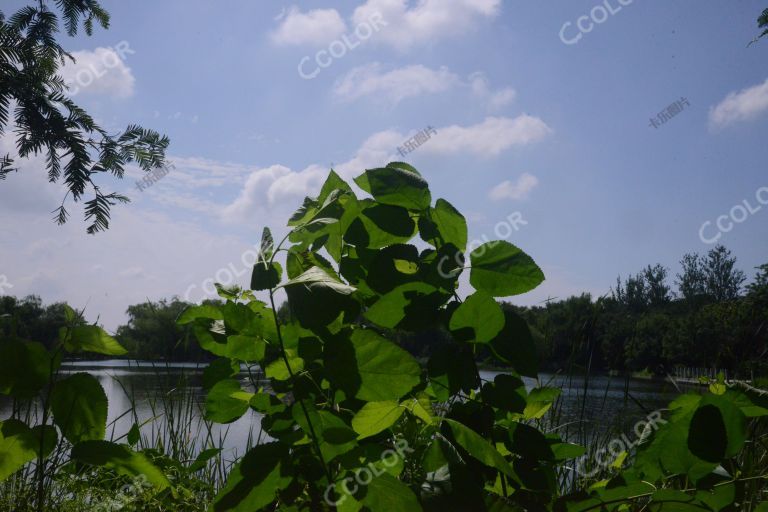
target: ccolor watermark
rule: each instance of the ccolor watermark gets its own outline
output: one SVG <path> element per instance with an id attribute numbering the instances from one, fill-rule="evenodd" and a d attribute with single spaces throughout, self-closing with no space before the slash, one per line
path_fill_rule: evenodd
<path id="1" fill-rule="evenodd" d="M 676 101 L 668 106 L 654 117 L 650 119 L 650 126 L 657 129 L 664 124 L 683 111 L 686 106 L 690 107 L 689 101 L 682 96 L 681 99 Z"/>
<path id="2" fill-rule="evenodd" d="M 170 170 L 175 169 L 175 165 L 171 164 L 170 165 L 166 165 L 160 168 L 156 168 L 146 174 L 141 181 L 135 181 L 136 187 L 140 192 L 142 192 L 156 183 L 168 174 L 169 174 Z"/>
<path id="3" fill-rule="evenodd" d="M 319 51 L 315 54 L 314 63 L 318 66 L 313 70 L 307 73 L 307 65 L 312 60 L 310 56 L 306 56 L 301 59 L 298 66 L 298 72 L 301 77 L 306 80 L 310 80 L 315 78 L 320 74 L 321 70 L 330 67 L 334 61 L 342 58 L 346 55 L 348 51 L 352 51 L 382 28 L 388 25 L 380 12 L 374 12 L 367 20 L 360 23 L 355 27 L 353 34 L 346 34 L 330 43 L 327 48 Z"/>
<path id="4" fill-rule="evenodd" d="M 523 219 L 521 212 L 517 211 L 511 214 L 503 221 L 498 222 L 494 227 L 494 233 L 497 239 L 505 240 L 510 237 L 513 233 L 520 230 L 520 226 L 524 226 L 529 223 Z M 457 252 L 454 257 L 454 262 L 456 266 L 449 270 L 446 270 L 445 266 L 450 260 L 449 256 L 445 255 L 438 263 L 437 271 L 440 276 L 445 279 L 450 279 L 456 276 L 465 267 L 465 257 L 461 252 Z M 473 240 L 467 245 L 467 251 L 471 252 L 475 249 L 490 241 L 485 234 L 481 238 Z M 479 256 L 485 251 L 484 246 L 475 254 Z"/>
<path id="5" fill-rule="evenodd" d="M 127 41 L 121 41 L 113 47 L 96 49 L 100 59 L 96 63 L 80 69 L 76 72 L 74 78 L 66 84 L 69 89 L 69 94 L 73 96 L 77 95 L 82 88 L 86 88 L 107 74 L 108 70 L 119 66 L 122 62 L 126 60 L 126 55 L 131 55 L 137 53 L 130 46 Z"/>
<path id="6" fill-rule="evenodd" d="M 391 468 L 397 465 L 399 461 L 405 460 L 405 454 L 415 452 L 409 446 L 406 440 L 400 438 L 395 440 L 395 448 L 384 450 L 381 455 L 379 467 L 371 461 L 366 467 L 360 468 L 354 471 L 354 477 L 347 477 L 339 482 L 329 485 L 326 489 L 323 496 L 327 504 L 332 507 L 336 507 L 345 501 L 347 497 L 355 494 L 361 486 L 364 487 L 370 484 L 376 478 L 387 472 L 386 468 Z M 337 500 L 332 499 L 332 494 L 340 496 Z"/>
<path id="7" fill-rule="evenodd" d="M 597 450 L 594 455 L 595 466 L 589 471 L 586 470 L 584 465 L 588 458 L 586 455 L 581 457 L 577 460 L 575 469 L 577 474 L 587 478 L 591 478 L 614 463 L 622 454 L 627 453 L 633 448 L 646 441 L 652 432 L 658 430 L 660 426 L 669 423 L 662 418 L 660 411 L 654 411 L 634 425 L 633 432 L 636 438 L 631 440 L 624 434 L 617 438 L 612 439 L 605 447 Z"/>
<path id="8" fill-rule="evenodd" d="M 244 251 L 238 263 L 231 263 L 225 267 L 220 268 L 213 276 L 206 279 L 199 285 L 193 284 L 188 287 L 183 297 L 186 302 L 196 303 L 192 297 L 193 290 L 198 289 L 202 292 L 202 296 L 198 299 L 201 301 L 208 297 L 215 297 L 217 294 L 216 283 L 226 287 L 236 284 L 238 279 L 252 272 L 254 265 L 261 259 L 261 255 L 265 253 L 267 248 L 260 246 L 255 246 Z"/>
<path id="9" fill-rule="evenodd" d="M 0 274 L 0 294 L 3 294 L 5 291 L 5 289 L 11 289 L 13 288 L 13 284 L 11 284 L 6 275 L 2 274 Z"/>
<path id="10" fill-rule="evenodd" d="M 699 231 L 700 240 L 706 244 L 713 244 L 719 241 L 723 234 L 732 231 L 736 224 L 743 223 L 749 218 L 762 210 L 764 206 L 768 205 L 768 185 L 757 189 L 755 196 L 756 206 L 747 199 L 732 207 L 728 213 L 718 216 L 714 222 L 710 221 L 704 222 Z"/>
<path id="11" fill-rule="evenodd" d="M 437 135 L 435 128 L 429 126 L 404 142 L 403 147 L 398 147 L 397 149 L 401 157 L 405 157 L 406 154 L 412 152 L 426 142 L 431 138 L 430 134 Z"/>
<path id="12" fill-rule="evenodd" d="M 575 24 L 570 21 L 564 23 L 559 33 L 560 40 L 567 45 L 575 45 L 583 38 L 584 34 L 590 33 L 596 26 L 605 22 L 611 17 L 619 13 L 625 7 L 633 3 L 634 0 L 604 0 L 604 2 L 593 7 L 588 15 L 582 15 L 575 21 L 576 29 L 569 30 Z M 572 37 L 565 35 L 568 30 Z"/>

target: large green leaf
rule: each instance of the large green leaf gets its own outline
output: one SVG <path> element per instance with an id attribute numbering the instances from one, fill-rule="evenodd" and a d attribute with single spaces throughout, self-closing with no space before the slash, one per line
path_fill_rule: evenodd
<path id="1" fill-rule="evenodd" d="M 183 325 L 190 323 L 198 319 L 223 320 L 223 314 L 217 306 L 206 304 L 205 305 L 191 306 L 184 310 L 177 321 L 178 324 Z"/>
<path id="2" fill-rule="evenodd" d="M 86 441 L 73 446 L 71 457 L 75 460 L 87 464 L 109 468 L 120 474 L 132 477 L 144 476 L 158 491 L 170 487 L 170 482 L 163 472 L 144 455 L 133 451 L 126 446 L 104 441 Z"/>
<path id="3" fill-rule="evenodd" d="M 500 471 L 514 480 L 517 480 L 517 476 L 511 466 L 497 450 L 487 441 L 477 433 L 460 422 L 446 418 L 444 420 L 450 427 L 456 442 L 472 456 L 484 464 Z"/>
<path id="4" fill-rule="evenodd" d="M 423 240 L 437 247 L 447 244 L 451 244 L 463 252 L 466 248 L 467 240 L 467 225 L 465 217 L 447 201 L 443 199 L 438 199 L 434 207 L 429 209 L 429 216 L 422 216 L 419 220 L 419 226 L 420 234 Z"/>
<path id="5" fill-rule="evenodd" d="M 354 287 L 345 284 L 318 267 L 312 267 L 301 275 L 287 282 L 285 287 L 292 312 L 303 326 L 309 329 L 323 327 L 335 320 L 342 312 L 355 310 L 357 303 L 349 296 L 356 291 Z"/>
<path id="6" fill-rule="evenodd" d="M 294 403 L 291 411 L 293 419 L 302 429 L 307 439 L 311 439 L 314 431 L 324 461 L 328 463 L 338 456 L 348 452 L 357 446 L 356 440 L 357 434 L 342 418 L 330 411 L 319 411 L 306 400 L 303 405 L 299 402 Z M 306 420 L 308 414 L 311 424 Z"/>
<path id="7" fill-rule="evenodd" d="M 504 326 L 497 336 L 490 341 L 490 346 L 495 356 L 504 363 L 510 365 L 521 375 L 536 378 L 538 370 L 538 358 L 536 345 L 527 322 L 521 317 L 510 310 L 504 310 Z"/>
<path id="8" fill-rule="evenodd" d="M 12 339 L 0 340 L 0 394 L 9 395 L 24 399 L 34 397 L 49 381 L 51 372 L 58 368 L 58 361 L 52 361 L 51 357 L 42 344 L 34 342 L 26 342 Z"/>
<path id="9" fill-rule="evenodd" d="M 230 423 L 237 420 L 247 412 L 251 400 L 254 395 L 241 389 L 239 382 L 233 379 L 226 379 L 216 383 L 209 392 L 206 398 L 205 416 L 208 420 L 220 423 Z"/>
<path id="10" fill-rule="evenodd" d="M 278 286 L 280 282 L 282 274 L 282 267 L 276 262 L 257 262 L 253 267 L 250 288 L 252 290 L 265 290 L 274 288 Z"/>
<path id="11" fill-rule="evenodd" d="M 380 203 L 405 207 L 411 210 L 423 211 L 431 205 L 431 196 L 427 182 L 418 174 L 402 168 L 388 167 L 368 170 L 354 180 L 360 188 L 369 193 Z"/>
<path id="12" fill-rule="evenodd" d="M 478 370 L 472 353 L 467 345 L 461 347 L 453 343 L 439 345 L 432 354 L 427 365 L 430 382 L 433 392 L 439 401 L 446 401 L 460 390 L 468 393 L 480 386 Z"/>
<path id="13" fill-rule="evenodd" d="M 399 480 L 388 473 L 384 473 L 380 477 L 374 478 L 368 486 L 366 494 L 361 502 L 372 512 L 421 512 L 422 508 L 414 492 L 406 485 Z"/>
<path id="14" fill-rule="evenodd" d="M 73 444 L 89 440 L 101 440 L 105 437 L 108 408 L 107 397 L 102 387 L 97 379 L 88 373 L 77 373 L 57 382 L 54 386 L 51 396 L 51 409 L 53 413 L 54 421 L 64 436 Z"/>
<path id="15" fill-rule="evenodd" d="M 107 334 L 101 327 L 93 325 L 84 325 L 63 329 L 66 334 L 64 340 L 64 345 L 65 349 L 71 352 L 89 352 L 117 356 L 124 355 L 128 352 L 115 339 Z"/>
<path id="16" fill-rule="evenodd" d="M 359 435 L 361 439 L 375 435 L 389 428 L 398 420 L 405 410 L 397 401 L 383 401 L 381 402 L 371 402 L 367 403 L 357 412 L 352 420 L 352 427 Z"/>
<path id="17" fill-rule="evenodd" d="M 326 340 L 324 360 L 330 381 L 346 392 L 348 396 L 353 396 L 366 401 L 379 401 L 396 400 L 409 392 L 420 382 L 421 370 L 419 365 L 409 353 L 369 329 L 355 329 L 351 336 L 342 335 Z"/>
<path id="18" fill-rule="evenodd" d="M 17 420 L 8 420 L 0 423 L 0 482 L 6 479 L 25 465 L 35 459 L 39 450 L 40 442 L 35 437 L 29 427 Z"/>
<path id="19" fill-rule="evenodd" d="M 416 226 L 408 210 L 402 207 L 383 204 L 376 204 L 370 200 L 365 200 L 360 203 L 364 208 L 351 223 L 343 237 L 346 242 L 356 246 L 377 249 L 396 243 L 408 242 L 414 235 Z"/>
<path id="20" fill-rule="evenodd" d="M 502 330 L 505 324 L 505 316 L 497 302 L 491 296 L 484 292 L 478 291 L 466 299 L 452 314 L 449 327 L 456 338 L 479 343 L 488 343 Z"/>
<path id="21" fill-rule="evenodd" d="M 493 241 L 484 244 L 473 250 L 470 255 L 471 263 L 470 282 L 476 289 L 484 291 L 494 297 L 505 297 L 525 293 L 537 287 L 544 279 L 544 274 L 531 257 L 509 242 L 503 241 Z"/>
<path id="22" fill-rule="evenodd" d="M 292 466 L 287 447 L 280 443 L 274 442 L 259 445 L 250 450 L 228 475 L 226 484 L 219 492 L 214 501 L 212 508 L 215 512 L 229 511 L 234 512 L 251 512 L 264 509 L 276 499 L 278 492 L 288 487 L 293 478 L 290 472 Z"/>
<path id="23" fill-rule="evenodd" d="M 430 285 L 420 282 L 412 282 L 400 286 L 385 294 L 368 309 L 365 314 L 366 318 L 380 326 L 392 329 L 397 328 L 408 330 L 415 330 L 436 320 L 441 305 L 447 300 L 449 296 Z"/>

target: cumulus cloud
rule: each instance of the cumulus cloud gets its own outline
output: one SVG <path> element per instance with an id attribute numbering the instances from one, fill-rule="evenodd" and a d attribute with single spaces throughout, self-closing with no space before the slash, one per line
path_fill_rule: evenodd
<path id="1" fill-rule="evenodd" d="M 302 12 L 299 8 L 294 6 L 284 15 L 278 28 L 271 34 L 271 38 L 274 43 L 281 45 L 298 45 L 307 44 L 320 46 L 326 44 L 339 37 L 346 31 L 346 24 L 336 9 L 318 9 Z"/>
<path id="2" fill-rule="evenodd" d="M 443 154 L 453 154 L 463 152 L 472 153 L 482 156 L 494 156 L 514 146 L 521 146 L 537 142 L 553 132 L 550 127 L 540 118 L 524 114 L 514 118 L 502 117 L 488 117 L 481 123 L 466 127 L 455 125 L 437 129 L 437 135 L 432 137 L 429 142 L 420 147 L 419 151 Z"/>
<path id="3" fill-rule="evenodd" d="M 471 90 L 474 96 L 485 102 L 490 110 L 498 110 L 512 103 L 516 97 L 516 91 L 509 87 L 503 88 L 496 90 L 492 90 L 485 75 L 481 73 L 475 73 L 469 76 Z"/>
<path id="4" fill-rule="evenodd" d="M 526 199 L 534 188 L 538 185 L 539 181 L 534 175 L 524 173 L 514 182 L 507 180 L 500 183 L 490 191 L 489 196 L 491 199 L 496 201 L 508 199 L 517 200 Z"/>
<path id="5" fill-rule="evenodd" d="M 710 126 L 714 128 L 721 128 L 738 122 L 751 120 L 768 111 L 768 79 L 764 82 L 737 92 L 732 92 L 722 101 L 717 106 L 710 108 L 709 117 Z"/>
<path id="6" fill-rule="evenodd" d="M 92 51 L 88 50 L 71 52 L 75 62 L 69 60 L 59 69 L 59 73 L 70 88 L 70 95 L 85 94 L 104 95 L 116 98 L 124 98 L 132 96 L 134 92 L 135 79 L 130 68 L 126 64 L 123 58 L 134 52 L 124 42 L 120 52 L 110 48 L 99 47 Z"/>
<path id="7" fill-rule="evenodd" d="M 435 40 L 443 36 L 463 33 L 474 27 L 478 19 L 495 17 L 500 10 L 501 0 L 421 0 L 411 7 L 409 0 L 368 0 L 363 4 L 355 9 L 352 18 L 356 25 L 367 21 L 373 15 L 380 13 L 387 26 L 378 33 L 375 40 L 383 42 L 401 50 L 405 50 L 417 43 Z"/>
<path id="8" fill-rule="evenodd" d="M 432 94 L 445 91 L 460 82 L 458 76 L 452 73 L 445 67 L 435 70 L 429 68 L 422 65 L 412 65 L 387 71 L 383 71 L 381 63 L 377 62 L 355 68 L 350 71 L 335 84 L 333 92 L 337 98 L 347 101 L 356 100 L 365 96 L 372 96 L 386 101 L 395 105 L 404 99 L 419 96 L 425 94 Z"/>

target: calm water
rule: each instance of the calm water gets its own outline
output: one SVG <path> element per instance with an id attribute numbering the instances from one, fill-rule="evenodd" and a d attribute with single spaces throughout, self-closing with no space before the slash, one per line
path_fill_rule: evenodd
<path id="1" fill-rule="evenodd" d="M 109 425 L 107 437 L 116 439 L 128 432 L 135 420 L 130 414 L 124 414 L 132 408 L 130 396 L 135 400 L 140 423 L 154 418 L 155 429 L 165 421 L 161 414 L 162 407 L 153 408 L 152 403 L 158 403 L 162 397 L 179 397 L 183 388 L 194 397 L 194 412 L 198 420 L 202 414 L 205 396 L 201 386 L 202 367 L 194 364 L 175 364 L 171 366 L 123 361 L 69 363 L 63 367 L 63 373 L 88 372 L 98 378 L 109 399 Z M 592 377 L 584 400 L 584 378 L 569 379 L 549 374 L 541 374 L 539 383 L 563 389 L 561 424 L 570 423 L 569 431 L 573 433 L 579 424 L 588 435 L 617 428 L 624 432 L 631 432 L 631 425 L 652 411 L 665 407 L 678 393 L 670 383 L 631 378 L 626 396 L 624 378 Z M 228 451 L 242 454 L 250 436 L 257 438 L 260 434 L 260 414 L 251 411 L 231 425 L 214 425 L 213 435 L 224 439 L 224 445 Z M 500 371 L 481 371 L 481 378 L 491 381 Z M 6 402 L 0 402 L 0 418 L 7 417 L 10 405 Z M 151 434 L 152 427 L 150 422 L 141 429 L 144 434 Z M 536 381 L 527 378 L 526 383 L 530 388 L 536 386 Z M 248 374 L 242 373 L 240 377 L 244 385 L 248 382 Z"/>

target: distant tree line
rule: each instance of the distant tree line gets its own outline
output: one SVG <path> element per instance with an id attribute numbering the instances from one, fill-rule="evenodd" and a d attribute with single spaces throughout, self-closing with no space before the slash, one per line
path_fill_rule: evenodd
<path id="1" fill-rule="evenodd" d="M 768 264 L 760 265 L 753 283 L 745 288 L 746 275 L 736 267 L 736 260 L 724 246 L 716 246 L 705 255 L 685 254 L 680 262 L 681 270 L 671 283 L 669 270 L 661 265 L 650 266 L 624 279 L 618 278 L 615 287 L 608 296 L 595 300 L 588 294 L 532 308 L 514 308 L 526 318 L 536 333 L 541 361 L 552 370 L 575 365 L 585 369 L 627 372 L 647 370 L 659 374 L 671 371 L 675 366 L 727 369 L 733 374 L 748 374 L 753 370 L 764 373 L 768 348 Z"/>
<path id="2" fill-rule="evenodd" d="M 672 280 L 669 269 L 659 264 L 648 266 L 636 274 L 619 279 L 609 294 L 596 300 L 588 294 L 547 302 L 544 306 L 522 307 L 503 302 L 503 307 L 513 309 L 527 320 L 535 339 L 542 368 L 550 370 L 568 369 L 625 372 L 648 371 L 659 374 L 671 371 L 676 366 L 728 369 L 732 375 L 754 371 L 764 376 L 768 367 L 765 361 L 768 353 L 768 264 L 761 265 L 751 285 L 745 287 L 746 275 L 736 267 L 736 260 L 724 246 L 716 246 L 705 255 L 685 254 L 680 262 L 680 271 Z M 193 332 L 186 327 L 177 325 L 176 319 L 190 303 L 175 298 L 132 305 L 127 309 L 128 321 L 117 329 L 115 336 L 129 350 L 131 358 L 173 361 L 207 361 L 211 356 L 199 347 Z M 55 341 L 64 318 L 63 302 L 44 306 L 38 296 L 21 299 L 0 296 L 0 330 L 16 329 L 18 336 L 41 342 L 50 347 Z M 398 335 L 400 344 L 417 357 L 428 357 L 436 345 L 445 342 L 447 335 L 437 330 Z M 291 316 L 285 302 L 277 312 L 284 320 Z M 477 357 L 485 357 L 481 349 Z"/>

